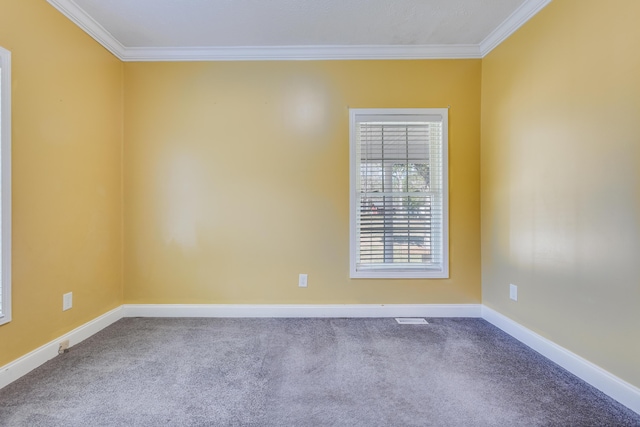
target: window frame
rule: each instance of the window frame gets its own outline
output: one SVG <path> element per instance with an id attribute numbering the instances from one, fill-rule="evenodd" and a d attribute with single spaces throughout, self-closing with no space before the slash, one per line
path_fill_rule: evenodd
<path id="1" fill-rule="evenodd" d="M 11 287 L 11 52 L 0 47 L 0 166 L 0 187 L 1 191 L 0 202 L 0 228 L 1 232 L 0 243 L 1 254 L 0 259 L 1 264 L 0 287 L 1 296 L 0 317 L 0 325 L 8 323 L 12 320 Z"/>
<path id="2" fill-rule="evenodd" d="M 349 109 L 350 179 L 350 279 L 369 278 L 380 279 L 387 278 L 410 279 L 440 279 L 449 278 L 449 221 L 448 168 L 448 108 L 423 108 L 411 109 L 401 108 L 387 109 L 371 108 L 369 109 Z M 358 260 L 359 240 L 357 222 L 357 217 L 359 210 L 357 189 L 359 173 L 359 154 L 357 144 L 357 136 L 359 119 L 363 116 L 376 116 L 389 117 L 390 121 L 395 116 L 416 116 L 424 118 L 436 115 L 442 116 L 442 138 L 441 142 L 442 174 L 442 261 L 441 268 L 408 268 L 401 266 L 395 268 L 391 265 L 386 265 L 382 268 L 374 268 L 358 269 Z"/>

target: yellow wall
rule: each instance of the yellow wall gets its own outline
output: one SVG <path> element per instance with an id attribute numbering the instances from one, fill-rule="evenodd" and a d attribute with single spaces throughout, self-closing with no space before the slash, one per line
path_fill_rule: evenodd
<path id="1" fill-rule="evenodd" d="M 631 383 L 640 386 L 640 146 L 640 28 L 636 19 L 640 14 L 640 2 L 635 0 L 608 2 L 597 0 L 564 0 L 553 2 L 482 61 L 482 277 L 483 303 Z M 519 298 L 517 303 L 508 299 L 508 283 L 518 284 Z"/>
<path id="2" fill-rule="evenodd" d="M 0 366 L 24 354 L 121 304 L 122 300 L 121 153 L 122 131 L 122 64 L 98 44 L 43 0 L 0 0 L 0 45 L 12 51 L 12 140 L 13 246 L 12 257 L 13 279 L 13 321 L 0 327 Z M 71 310 L 62 312 L 62 294 L 72 291 L 75 305 Z"/>
<path id="3" fill-rule="evenodd" d="M 196 63 L 125 63 L 125 141 L 124 145 L 125 303 L 307 303 L 480 303 L 479 180 L 480 96 L 481 60 L 454 60 L 450 61 L 344 61 Z M 348 108 L 444 107 L 450 108 L 450 244 L 451 274 L 449 280 L 349 280 L 349 174 Z M 309 288 L 297 288 L 298 273 L 309 273 Z"/>

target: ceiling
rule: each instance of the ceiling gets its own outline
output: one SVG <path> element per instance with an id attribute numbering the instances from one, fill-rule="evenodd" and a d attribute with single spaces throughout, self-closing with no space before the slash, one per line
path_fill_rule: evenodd
<path id="1" fill-rule="evenodd" d="M 411 59 L 434 58 L 481 58 L 545 6 L 551 0 L 107 0 L 47 0 L 55 7 L 123 61 L 136 61 L 298 59 Z"/>

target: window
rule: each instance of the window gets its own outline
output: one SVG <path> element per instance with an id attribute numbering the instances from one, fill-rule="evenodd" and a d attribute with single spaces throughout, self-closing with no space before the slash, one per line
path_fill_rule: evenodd
<path id="1" fill-rule="evenodd" d="M 351 211 L 350 261 L 352 278 L 448 278 L 448 192 L 447 153 L 448 109 L 350 109 L 351 180 L 350 185 Z"/>
<path id="2" fill-rule="evenodd" d="M 11 57 L 10 52 L 0 47 L 0 325 L 11 321 L 11 169 Z"/>

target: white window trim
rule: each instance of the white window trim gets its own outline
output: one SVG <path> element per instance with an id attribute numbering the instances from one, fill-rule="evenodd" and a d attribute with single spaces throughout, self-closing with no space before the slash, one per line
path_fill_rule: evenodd
<path id="1" fill-rule="evenodd" d="M 0 84 L 0 118 L 1 122 L 0 141 L 1 168 L 0 173 L 1 195 L 0 199 L 1 219 L 1 272 L 1 277 L 2 309 L 0 317 L 0 325 L 10 322 L 12 318 L 11 305 L 11 53 L 0 46 L 0 67 L 1 71 Z"/>
<path id="2" fill-rule="evenodd" d="M 423 278 L 438 279 L 449 278 L 449 220 L 448 207 L 449 203 L 448 176 L 448 108 L 426 108 L 424 109 L 350 109 L 350 168 L 350 278 L 405 278 L 409 279 L 416 278 Z M 442 152 L 443 196 L 442 227 L 443 225 L 442 243 L 443 269 L 406 269 L 390 267 L 389 268 L 357 270 L 357 262 L 358 241 L 356 220 L 357 210 L 357 200 L 356 189 L 358 172 L 356 167 L 358 154 L 356 145 L 357 133 L 356 121 L 358 116 L 367 115 L 421 115 L 426 116 L 435 114 L 442 115 L 443 129 L 442 133 L 443 143 Z"/>

